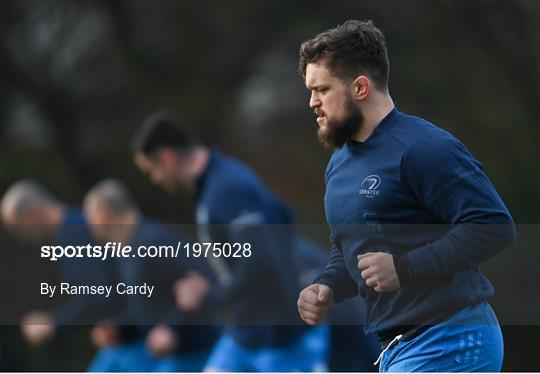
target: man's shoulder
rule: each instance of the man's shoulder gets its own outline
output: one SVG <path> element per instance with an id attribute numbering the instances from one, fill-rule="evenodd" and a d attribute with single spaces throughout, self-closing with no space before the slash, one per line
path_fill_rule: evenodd
<path id="1" fill-rule="evenodd" d="M 84 214 L 81 208 L 69 206 L 65 209 L 63 224 L 67 225 L 82 224 L 87 224 L 87 222 Z"/>
<path id="2" fill-rule="evenodd" d="M 401 113 L 395 124 L 388 129 L 387 134 L 388 138 L 390 138 L 401 144 L 405 150 L 420 146 L 428 146 L 431 144 L 439 144 L 442 142 L 457 140 L 452 134 L 436 125 L 435 123 L 420 117 L 403 113 Z"/>
<path id="3" fill-rule="evenodd" d="M 57 238 L 57 244 L 61 245 L 66 244 L 73 244 L 89 242 L 93 241 L 86 219 L 82 210 L 76 207 L 68 207 L 65 212 L 63 221 L 60 228 Z"/>
<path id="4" fill-rule="evenodd" d="M 481 170 L 481 163 L 477 160 L 473 156 L 462 142 L 450 132 L 443 129 L 428 121 L 418 117 L 405 115 L 405 119 L 400 126 L 395 126 L 391 134 L 398 139 L 404 144 L 404 150 L 401 158 L 403 167 L 407 169 L 420 167 L 424 170 L 439 171 L 444 169 L 455 170 L 459 170 L 463 169 L 469 171 Z"/>
<path id="5" fill-rule="evenodd" d="M 199 199 L 199 203 L 207 206 L 211 216 L 219 215 L 225 211 L 235 210 L 235 207 L 244 204 L 248 201 L 252 202 L 262 200 L 262 196 L 266 196 L 266 189 L 263 183 L 249 167 L 236 159 L 221 155 L 219 161 L 214 165 L 214 169 L 205 184 L 206 185 Z"/>
<path id="6" fill-rule="evenodd" d="M 220 154 L 219 158 L 216 162 L 211 177 L 211 183 L 209 183 L 210 188 L 213 186 L 223 190 L 224 187 L 228 190 L 232 189 L 232 190 L 245 188 L 248 185 L 256 185 L 259 181 L 257 176 L 253 170 L 247 165 L 233 157 Z"/>

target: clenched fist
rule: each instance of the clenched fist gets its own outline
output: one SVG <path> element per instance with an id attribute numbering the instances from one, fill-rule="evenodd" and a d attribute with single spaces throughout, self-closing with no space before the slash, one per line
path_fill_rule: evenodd
<path id="1" fill-rule="evenodd" d="M 361 276 L 365 281 L 367 286 L 372 287 L 378 292 L 391 292 L 400 288 L 400 285 L 396 271 L 392 254 L 382 252 L 368 252 L 358 256 L 358 267 L 361 272 Z"/>
<path id="2" fill-rule="evenodd" d="M 177 280 L 173 286 L 173 291 L 176 301 L 177 306 L 184 311 L 193 311 L 199 308 L 210 291 L 211 285 L 209 281 L 202 275 L 194 271 L 190 271 L 184 278 Z"/>
<path id="3" fill-rule="evenodd" d="M 50 339 L 54 336 L 56 328 L 52 315 L 46 312 L 37 311 L 33 311 L 24 316 L 22 320 L 21 329 L 23 335 L 28 342 L 33 345 L 38 345 Z"/>
<path id="4" fill-rule="evenodd" d="M 95 325 L 92 329 L 90 335 L 92 341 L 96 347 L 101 348 L 111 346 L 119 343 L 120 337 L 120 331 L 117 325 L 110 321 L 102 321 Z"/>
<path id="5" fill-rule="evenodd" d="M 174 331 L 171 327 L 166 325 L 161 324 L 152 328 L 147 335 L 146 341 L 146 345 L 151 352 L 157 357 L 163 357 L 169 354 L 174 351 L 177 347 L 179 343 L 177 336 Z"/>
<path id="6" fill-rule="evenodd" d="M 325 285 L 317 284 L 313 284 L 301 291 L 297 304 L 299 312 L 302 319 L 310 325 L 315 325 L 321 322 L 329 308 L 334 303 L 333 298 L 333 292 L 331 288 Z"/>

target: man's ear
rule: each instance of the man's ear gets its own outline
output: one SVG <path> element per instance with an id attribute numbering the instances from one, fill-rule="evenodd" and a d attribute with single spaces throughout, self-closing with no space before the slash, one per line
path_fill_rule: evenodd
<path id="1" fill-rule="evenodd" d="M 354 79 L 352 83 L 353 94 L 356 100 L 365 100 L 369 94 L 371 90 L 371 82 L 368 77 L 364 75 L 361 75 Z"/>

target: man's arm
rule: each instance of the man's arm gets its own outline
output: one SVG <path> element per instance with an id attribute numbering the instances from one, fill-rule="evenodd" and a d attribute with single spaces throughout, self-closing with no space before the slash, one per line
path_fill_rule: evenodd
<path id="1" fill-rule="evenodd" d="M 328 263 L 323 273 L 316 277 L 313 283 L 325 285 L 331 288 L 333 292 L 333 297 L 335 302 L 339 302 L 345 299 L 353 297 L 358 294 L 358 286 L 355 280 L 351 276 L 346 266 L 342 252 L 335 243 L 332 236 L 330 237 L 331 251 Z"/>
<path id="2" fill-rule="evenodd" d="M 338 248 L 331 237 L 330 240 L 332 248 L 328 264 L 323 272 L 314 280 L 313 284 L 301 291 L 297 303 L 299 314 L 304 321 L 311 325 L 315 325 L 321 322 L 324 318 L 329 308 L 335 301 L 339 302 L 347 298 L 355 296 L 358 292 L 357 284 L 350 275 L 346 266 L 342 253 Z"/>
<path id="3" fill-rule="evenodd" d="M 413 281 L 419 281 L 443 278 L 458 271 L 469 269 L 496 255 L 515 241 L 515 229 L 512 218 L 495 189 L 483 171 L 480 163 L 473 158 L 461 143 L 454 139 L 447 139 L 429 144 L 418 144 L 410 148 L 404 156 L 402 166 L 402 175 L 413 193 L 425 207 L 446 223 L 450 223 L 453 227 L 439 240 L 409 252 L 395 262 L 401 285 Z"/>

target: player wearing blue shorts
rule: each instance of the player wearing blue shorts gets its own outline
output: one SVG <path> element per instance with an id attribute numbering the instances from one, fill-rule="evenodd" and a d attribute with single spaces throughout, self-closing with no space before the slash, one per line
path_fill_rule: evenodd
<path id="1" fill-rule="evenodd" d="M 237 256 L 208 256 L 217 276 L 217 284 L 211 286 L 199 274 L 192 274 L 179 283 L 176 290 L 182 309 L 187 310 L 214 307 L 222 311 L 228 324 L 225 333 L 215 346 L 206 366 L 206 370 L 231 371 L 309 371 L 325 369 L 328 349 L 328 329 L 302 326 L 296 312 L 296 273 L 290 252 L 293 238 L 292 217 L 287 207 L 269 191 L 259 178 L 245 165 L 217 151 L 203 146 L 170 113 L 157 113 L 147 119 L 135 140 L 135 159 L 138 166 L 155 183 L 167 189 L 182 187 L 192 193 L 196 201 L 196 221 L 198 225 L 200 242 L 207 243 L 250 244 L 250 249 L 237 251 Z M 194 295 L 193 289 L 202 290 Z"/>
<path id="2" fill-rule="evenodd" d="M 423 119 L 397 111 L 388 90 L 389 65 L 384 35 L 371 22 L 347 21 L 342 25 L 322 33 L 302 44 L 300 51 L 300 67 L 311 95 L 309 105 L 317 117 L 319 139 L 325 145 L 334 149 L 325 174 L 326 190 L 324 201 L 327 220 L 331 229 L 331 253 L 327 267 L 312 284 L 301 292 L 298 302 L 300 315 L 309 325 L 319 323 L 331 304 L 361 294 L 367 305 L 366 332 L 377 334 L 383 344 L 379 362 L 381 371 L 500 371 L 503 357 L 503 341 L 498 321 L 486 300 L 494 294 L 493 286 L 480 272 L 478 265 L 515 242 L 515 230 L 511 216 L 484 172 L 482 166 L 454 136 Z"/>

